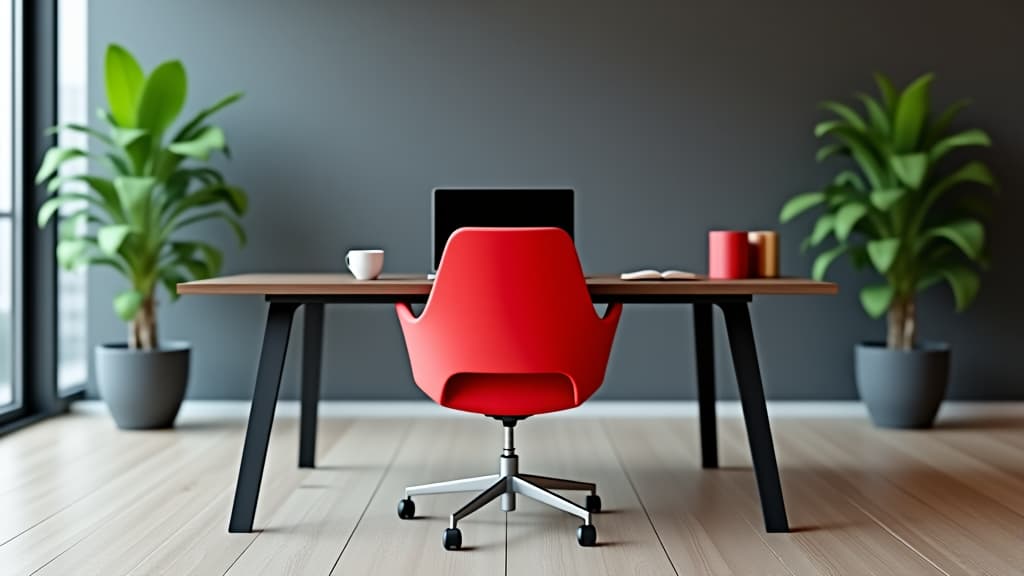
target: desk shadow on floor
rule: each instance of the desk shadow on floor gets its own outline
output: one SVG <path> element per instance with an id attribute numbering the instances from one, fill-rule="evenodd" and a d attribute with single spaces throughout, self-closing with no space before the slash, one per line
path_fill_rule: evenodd
<path id="1" fill-rule="evenodd" d="M 996 430 L 1017 431 L 1024 430 L 1024 418 L 1011 416 L 983 417 L 970 416 L 972 417 L 942 418 L 935 423 L 934 430 L 938 431 L 949 430 L 981 430 L 992 431 Z M 917 432 L 927 432 L 927 430 L 917 430 Z"/>
<path id="2" fill-rule="evenodd" d="M 235 430 L 240 430 L 244 429 L 244 422 L 228 420 L 221 420 L 211 419 L 207 420 L 190 419 L 175 423 L 173 430 L 184 432 L 209 432 Z"/>

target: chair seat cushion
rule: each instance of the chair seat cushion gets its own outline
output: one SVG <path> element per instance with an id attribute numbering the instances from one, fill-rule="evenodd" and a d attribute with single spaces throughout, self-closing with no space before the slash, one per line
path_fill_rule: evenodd
<path id="1" fill-rule="evenodd" d="M 440 404 L 450 408 L 475 413 L 499 416 L 512 416 L 531 415 L 573 408 L 578 405 L 573 384 L 566 375 L 555 373 L 529 374 L 498 374 L 460 373 L 452 376 L 446 384 Z"/>

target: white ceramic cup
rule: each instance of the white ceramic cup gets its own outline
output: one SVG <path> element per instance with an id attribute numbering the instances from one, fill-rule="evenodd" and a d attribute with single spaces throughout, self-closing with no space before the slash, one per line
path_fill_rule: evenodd
<path id="1" fill-rule="evenodd" d="M 345 264 L 357 280 L 369 280 L 376 279 L 380 274 L 382 270 L 384 261 L 384 250 L 373 249 L 371 250 L 351 250 L 345 255 Z"/>

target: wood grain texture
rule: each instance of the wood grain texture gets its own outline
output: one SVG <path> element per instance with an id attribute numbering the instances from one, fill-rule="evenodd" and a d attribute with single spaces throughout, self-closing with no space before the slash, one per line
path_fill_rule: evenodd
<path id="1" fill-rule="evenodd" d="M 177 292 L 182 295 L 302 295 L 347 296 L 357 295 L 374 296 L 424 296 L 430 293 L 432 282 L 424 275 L 386 274 L 375 280 L 356 280 L 349 274 L 271 274 L 246 274 L 222 277 L 177 284 Z M 645 296 L 742 295 L 829 295 L 838 293 L 838 286 L 833 283 L 797 278 L 786 278 L 723 280 L 702 279 L 690 281 L 625 281 L 616 276 L 598 275 L 585 279 L 593 296 Z"/>
<path id="2" fill-rule="evenodd" d="M 518 510 L 507 515 L 494 503 L 460 523 L 467 548 L 457 553 L 443 551 L 439 537 L 449 514 L 472 496 L 463 494 L 418 497 L 416 520 L 398 520 L 394 507 L 407 485 L 493 472 L 501 445 L 501 426 L 486 418 L 322 418 L 317 469 L 296 468 L 297 421 L 280 416 L 274 429 L 254 533 L 228 535 L 226 528 L 244 427 L 240 416 L 184 422 L 174 431 L 120 433 L 105 416 L 77 414 L 48 421 L 0 439 L 0 530 L 0 576 L 39 574 L 319 574 L 522 575 L 569 574 L 823 575 L 1024 575 L 1024 417 L 975 421 L 924 432 L 880 431 L 862 419 L 774 418 L 773 427 L 793 533 L 765 534 L 741 419 L 720 418 L 721 469 L 701 470 L 696 419 L 565 418 L 554 415 L 532 418 L 516 427 L 522 471 L 596 481 L 607 511 L 596 516 L 600 546 L 581 550 L 574 541 L 576 519 L 520 498 Z"/>
<path id="3" fill-rule="evenodd" d="M 331 574 L 337 576 L 364 574 L 495 574 L 504 572 L 505 556 L 506 518 L 497 503 L 492 503 L 459 523 L 463 536 L 463 551 L 452 553 L 441 548 L 442 532 L 448 525 L 448 516 L 473 497 L 473 492 L 419 496 L 415 498 L 416 517 L 408 520 L 398 519 L 396 507 L 408 486 L 494 473 L 497 469 L 502 433 L 499 423 L 482 418 L 464 420 L 420 421 L 415 423 L 402 449 L 398 454 Z"/>
<path id="4" fill-rule="evenodd" d="M 517 427 L 517 451 L 520 455 L 520 472 L 596 483 L 604 511 L 592 516 L 600 545 L 594 548 L 582 548 L 576 543 L 575 530 L 581 523 L 578 518 L 537 503 L 523 496 L 517 497 L 517 510 L 508 517 L 507 569 L 509 573 L 537 576 L 572 574 L 607 574 L 642 576 L 674 575 L 674 569 L 666 556 L 653 527 L 617 458 L 615 450 L 599 421 L 589 420 L 573 421 L 540 418 L 526 421 Z M 585 502 L 586 492 L 570 491 L 562 494 L 581 505 Z"/>

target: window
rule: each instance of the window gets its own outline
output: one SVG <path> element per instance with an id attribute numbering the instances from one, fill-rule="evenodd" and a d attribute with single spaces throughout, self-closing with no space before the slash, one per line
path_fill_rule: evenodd
<path id="1" fill-rule="evenodd" d="M 91 119 L 88 110 L 88 85 L 87 0 L 58 0 L 57 24 L 58 28 L 57 67 L 57 115 L 60 123 L 89 124 Z M 57 385 L 61 393 L 82 389 L 87 379 L 89 354 L 87 335 L 87 270 L 83 268 L 74 271 L 58 270 L 57 291 L 58 321 L 57 326 L 57 344 L 58 358 Z M 62 147 L 72 147 L 87 150 L 89 144 L 87 135 L 65 130 L 58 135 L 58 144 Z M 81 173 L 86 169 L 86 158 L 67 162 L 62 168 L 62 173 Z M 67 204 L 62 208 L 62 213 L 73 212 L 81 207 Z M 79 182 L 67 183 L 65 190 L 72 191 L 75 185 L 84 186 Z"/>
<path id="2" fill-rule="evenodd" d="M 48 193 L 45 186 L 36 186 L 32 179 L 47 149 L 56 141 L 45 129 L 57 123 L 57 0 L 0 0 L 0 434 L 65 411 L 72 400 L 82 396 L 81 392 L 58 394 L 57 308 L 56 229 L 51 225 L 41 230 L 36 225 L 33 207 L 43 202 Z"/>
<path id="3" fill-rule="evenodd" d="M 17 254 L 15 222 L 14 163 L 13 145 L 15 140 L 14 111 L 15 76 L 14 61 L 14 7 L 12 2 L 1 2 L 0 7 L 0 411 L 6 411 L 17 406 L 20 400 L 20 390 L 16 388 L 15 342 L 16 325 L 15 310 L 15 258 Z"/>

